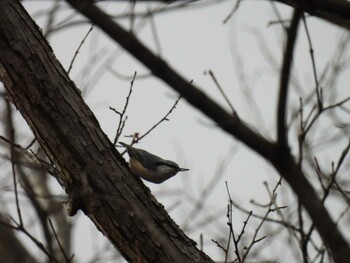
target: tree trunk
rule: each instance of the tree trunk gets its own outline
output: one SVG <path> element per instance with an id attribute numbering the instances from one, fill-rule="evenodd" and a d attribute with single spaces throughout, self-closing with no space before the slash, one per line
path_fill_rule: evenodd
<path id="1" fill-rule="evenodd" d="M 71 211 L 73 215 L 79 208 L 93 221 L 98 228 L 123 255 L 129 262 L 212 262 L 210 258 L 196 248 L 195 242 L 186 236 L 168 215 L 163 206 L 159 204 L 139 179 L 132 176 L 125 162 L 102 131 L 97 120 L 82 98 L 80 92 L 69 78 L 65 70 L 56 58 L 40 30 L 17 0 L 0 0 L 0 77 L 13 103 L 21 113 L 53 164 L 56 171 L 55 176 L 64 188 L 72 201 Z"/>

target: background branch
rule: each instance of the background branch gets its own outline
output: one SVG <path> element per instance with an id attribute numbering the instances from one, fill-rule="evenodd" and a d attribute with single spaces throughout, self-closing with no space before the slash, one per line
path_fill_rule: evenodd
<path id="1" fill-rule="evenodd" d="M 350 256 L 350 251 L 348 243 L 340 232 L 322 203 L 315 190 L 307 180 L 305 175 L 295 161 L 293 156 L 289 153 L 280 156 L 279 148 L 276 144 L 271 142 L 256 132 L 244 122 L 226 111 L 203 92 L 200 88 L 190 84 L 164 61 L 154 54 L 137 39 L 136 37 L 125 30 L 100 9 L 87 1 L 79 1 L 67 0 L 73 7 L 88 18 L 108 35 L 122 46 L 131 54 L 152 71 L 154 75 L 160 78 L 172 88 L 178 92 L 191 104 L 212 120 L 227 133 L 232 135 L 273 164 L 276 170 L 285 178 L 301 201 L 311 218 L 315 223 L 317 229 L 325 242 L 329 247 L 335 260 L 339 262 L 346 262 Z"/>
<path id="2" fill-rule="evenodd" d="M 286 129 L 286 118 L 287 112 L 286 112 L 288 100 L 287 101 L 288 93 L 288 89 L 290 73 L 292 66 L 294 47 L 296 42 L 297 34 L 298 27 L 301 14 L 301 7 L 298 6 L 294 11 L 291 24 L 288 30 L 287 35 L 287 42 L 284 55 L 284 60 L 281 73 L 278 104 L 277 113 L 277 138 L 278 142 L 281 152 L 288 151 L 288 137 Z"/>

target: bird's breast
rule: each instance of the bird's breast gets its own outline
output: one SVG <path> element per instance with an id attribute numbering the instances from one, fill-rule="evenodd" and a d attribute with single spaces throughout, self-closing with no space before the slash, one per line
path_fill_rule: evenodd
<path id="1" fill-rule="evenodd" d="M 148 169 L 143 166 L 137 159 L 131 158 L 130 161 L 130 168 L 133 174 L 142 178 L 145 180 L 158 184 L 161 183 L 166 180 L 173 176 L 174 175 L 164 174 L 158 174 L 154 171 Z"/>

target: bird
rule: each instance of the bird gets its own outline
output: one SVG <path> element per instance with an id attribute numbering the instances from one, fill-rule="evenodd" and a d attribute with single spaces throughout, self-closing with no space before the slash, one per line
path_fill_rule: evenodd
<path id="1" fill-rule="evenodd" d="M 179 172 L 187 171 L 190 169 L 184 168 L 180 168 L 178 164 L 172 161 L 164 159 L 141 149 L 135 148 L 122 142 L 118 142 L 125 147 L 127 151 L 130 158 L 130 169 L 133 174 L 142 178 L 147 181 L 157 184 L 159 184 L 165 181 L 174 176 Z"/>

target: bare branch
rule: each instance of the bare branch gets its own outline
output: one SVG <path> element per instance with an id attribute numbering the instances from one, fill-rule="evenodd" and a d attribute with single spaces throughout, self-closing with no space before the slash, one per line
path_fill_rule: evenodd
<path id="1" fill-rule="evenodd" d="M 23 222 L 21 210 L 19 202 L 18 192 L 17 185 L 17 178 L 15 164 L 17 158 L 15 157 L 17 156 L 15 150 L 15 136 L 12 118 L 13 119 L 11 106 L 9 100 L 6 100 L 6 119 L 7 131 L 9 139 L 9 145 L 10 153 L 11 165 L 13 181 L 15 198 L 17 213 L 21 227 L 23 224 Z"/>
<path id="2" fill-rule="evenodd" d="M 70 72 L 74 63 L 75 60 L 81 48 L 89 34 L 92 32 L 93 28 L 93 27 L 92 25 L 82 40 L 75 53 L 72 59 L 68 69 L 67 73 L 70 74 Z"/>
<path id="3" fill-rule="evenodd" d="M 210 76 L 216 85 L 220 92 L 223 97 L 229 106 L 233 115 L 237 115 L 237 114 L 232 104 L 223 90 L 221 86 L 217 80 L 214 74 L 210 69 L 209 72 L 208 70 Z"/>
<path id="4" fill-rule="evenodd" d="M 258 233 L 268 217 L 268 216 L 271 212 L 275 212 L 277 210 L 285 208 L 284 206 L 282 207 L 271 208 L 274 205 L 277 194 L 277 189 L 281 184 L 281 182 L 282 178 L 280 178 L 278 182 L 276 184 L 272 192 L 270 197 L 270 201 L 266 212 L 260 223 L 256 229 L 255 230 L 254 234 L 250 243 L 247 247 L 242 257 L 242 262 L 244 262 L 253 246 L 257 243 L 261 241 L 267 237 L 266 235 L 260 238 L 257 238 Z"/>
<path id="5" fill-rule="evenodd" d="M 278 104 L 277 115 L 277 140 L 281 151 L 286 151 L 288 148 L 288 138 L 286 128 L 286 115 L 288 91 L 289 78 L 292 65 L 293 56 L 294 48 L 296 40 L 298 27 L 301 14 L 301 8 L 297 7 L 294 12 L 291 24 L 287 34 L 288 38 L 284 54 L 284 60 L 281 73 Z"/>
<path id="6" fill-rule="evenodd" d="M 68 263 L 72 262 L 72 260 L 74 256 L 73 254 L 70 258 L 69 258 L 66 253 L 58 237 L 55 229 L 50 218 L 49 219 L 48 218 L 49 222 L 49 223 L 52 230 L 54 234 L 54 236 L 64 257 L 64 258 L 66 261 Z"/>
<path id="7" fill-rule="evenodd" d="M 309 48 L 310 56 L 312 64 L 313 73 L 315 82 L 315 89 L 317 97 L 317 102 L 319 110 L 322 110 L 323 104 L 321 94 L 319 88 L 319 84 L 317 75 L 316 64 L 314 55 L 314 51 L 312 43 L 310 34 L 308 28 L 304 13 L 302 13 L 302 18 L 305 30 L 307 37 Z"/>
<path id="8" fill-rule="evenodd" d="M 137 72 L 135 71 L 132 79 L 130 85 L 129 92 L 126 98 L 126 102 L 125 102 L 123 110 L 121 113 L 111 107 L 109 108 L 112 110 L 120 116 L 120 117 L 117 129 L 116 135 L 113 142 L 114 144 L 115 145 L 116 145 L 119 139 L 125 125 L 126 119 L 127 121 L 127 115 L 124 119 L 124 116 L 126 112 L 132 92 L 134 82 L 136 78 Z"/>
<path id="9" fill-rule="evenodd" d="M 173 111 L 176 107 L 181 98 L 181 94 L 177 99 L 172 107 L 164 117 L 162 118 L 147 131 L 142 135 L 139 137 L 134 138 L 131 145 L 136 143 L 143 139 L 146 136 L 153 130 L 163 122 L 166 121 L 168 121 L 168 117 Z"/>

